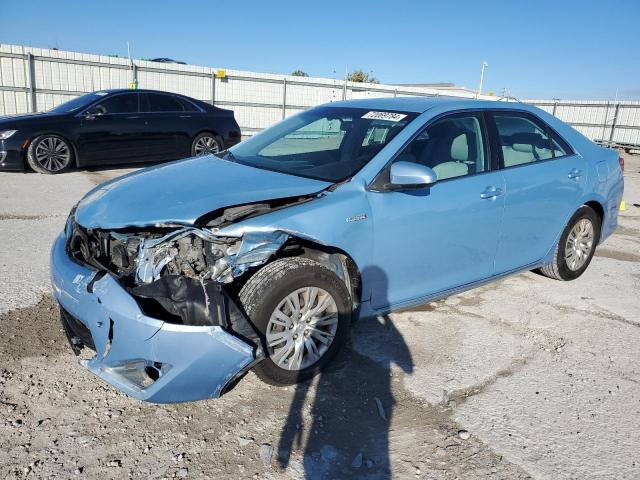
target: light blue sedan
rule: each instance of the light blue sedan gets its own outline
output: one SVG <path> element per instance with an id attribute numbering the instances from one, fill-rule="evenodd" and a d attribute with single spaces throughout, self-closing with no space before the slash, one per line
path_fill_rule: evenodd
<path id="1" fill-rule="evenodd" d="M 83 364 L 96 375 L 136 398 L 159 403 L 215 398 L 230 388 L 251 368 L 267 383 L 288 384 L 308 379 L 326 366 L 344 344 L 352 320 L 422 304 L 520 271 L 535 270 L 557 280 L 574 280 L 587 269 L 597 245 L 614 232 L 623 191 L 622 163 L 614 151 L 601 148 L 551 115 L 526 104 L 431 98 L 391 98 L 336 102 L 302 112 L 219 154 L 187 159 L 136 172 L 98 186 L 76 205 L 52 250 L 52 283 L 72 349 L 77 353 L 86 346 L 97 353 Z"/>

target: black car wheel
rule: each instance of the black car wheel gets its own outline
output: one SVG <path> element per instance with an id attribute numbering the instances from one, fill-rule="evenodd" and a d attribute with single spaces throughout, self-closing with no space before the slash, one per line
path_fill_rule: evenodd
<path id="1" fill-rule="evenodd" d="M 218 153 L 222 148 L 219 142 L 212 133 L 204 132 L 195 137 L 192 143 L 192 147 L 191 152 L 192 156 L 199 156 Z"/>
<path id="2" fill-rule="evenodd" d="M 27 151 L 27 159 L 28 163 L 33 170 L 40 173 L 51 174 L 57 174 L 65 171 L 69 169 L 73 163 L 74 157 L 73 149 L 67 140 L 57 135 L 49 135 L 37 136 L 30 144 Z"/>
<path id="3" fill-rule="evenodd" d="M 287 385 L 307 380 L 322 370 L 340 350 L 347 338 L 351 319 L 352 307 L 350 296 L 345 285 L 331 270 L 310 259 L 297 257 L 276 260 L 259 270 L 248 280 L 239 293 L 238 298 L 247 315 L 264 337 L 267 358 L 253 368 L 255 372 L 264 382 L 276 385 Z"/>
<path id="4" fill-rule="evenodd" d="M 585 205 L 576 211 L 566 226 L 556 247 L 552 263 L 539 269 L 541 274 L 554 279 L 567 281 L 576 279 L 587 269 L 593 257 L 600 235 L 601 223 L 600 219 L 593 209 Z"/>

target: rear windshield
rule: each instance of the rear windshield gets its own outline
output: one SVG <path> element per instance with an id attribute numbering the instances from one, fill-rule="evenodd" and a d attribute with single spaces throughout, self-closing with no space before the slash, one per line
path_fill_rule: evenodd
<path id="1" fill-rule="evenodd" d="M 417 113 L 385 111 L 377 111 L 355 108 L 333 107 L 319 107 L 307 111 L 287 119 L 232 148 L 230 157 L 239 163 L 255 167 L 334 183 L 350 178 L 364 166 L 410 122 L 416 117 Z"/>

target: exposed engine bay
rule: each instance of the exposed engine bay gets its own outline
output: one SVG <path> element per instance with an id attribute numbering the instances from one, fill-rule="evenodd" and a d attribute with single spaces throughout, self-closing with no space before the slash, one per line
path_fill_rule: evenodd
<path id="1" fill-rule="evenodd" d="M 290 238 L 289 233 L 278 231 L 247 233 L 240 238 L 219 236 L 215 233 L 222 227 L 240 219 L 271 211 L 275 207 L 267 203 L 225 208 L 219 215 L 209 217 L 203 226 L 162 226 L 145 229 L 122 229 L 115 231 L 84 228 L 76 223 L 72 211 L 67 228 L 67 252 L 78 261 L 88 264 L 102 272 L 111 274 L 136 300 L 144 311 L 168 322 L 190 325 L 216 325 L 228 328 L 259 348 L 260 342 L 256 331 L 224 289 L 224 285 L 232 282 L 251 268 L 267 262 Z M 277 202 L 275 208 L 281 207 L 283 202 Z M 295 203 L 307 200 L 297 198 Z"/>

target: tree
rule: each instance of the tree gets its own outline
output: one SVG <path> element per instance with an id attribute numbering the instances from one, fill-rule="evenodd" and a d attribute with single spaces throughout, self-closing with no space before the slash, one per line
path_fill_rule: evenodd
<path id="1" fill-rule="evenodd" d="M 368 73 L 363 71 L 362 69 L 358 69 L 351 72 L 347 75 L 347 80 L 351 82 L 362 83 L 376 83 L 374 84 L 380 83 L 378 79 L 372 76 Z"/>
<path id="2" fill-rule="evenodd" d="M 305 72 L 299 69 L 294 71 L 290 74 L 293 76 L 304 77 L 309 77 L 309 75 Z"/>

